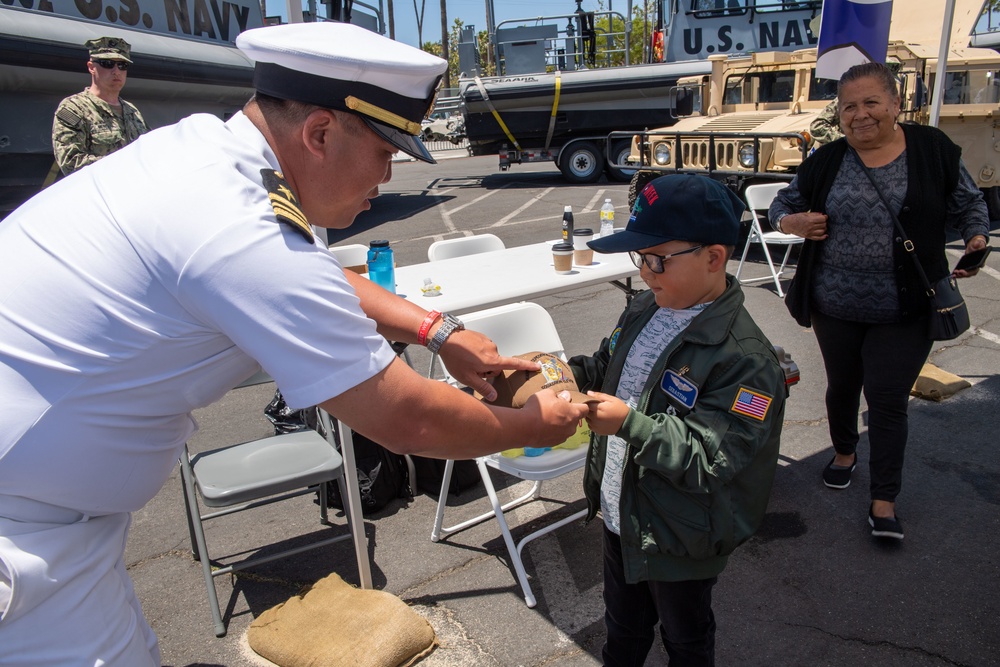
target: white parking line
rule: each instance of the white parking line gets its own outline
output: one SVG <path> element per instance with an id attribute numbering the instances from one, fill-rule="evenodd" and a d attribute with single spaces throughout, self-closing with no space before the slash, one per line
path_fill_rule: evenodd
<path id="1" fill-rule="evenodd" d="M 510 220 L 539 201 L 554 189 L 554 187 L 550 187 L 530 199 L 520 207 L 502 218 L 498 221 L 489 226 L 492 228 L 503 226 Z"/>
<path id="2" fill-rule="evenodd" d="M 449 216 L 470 206 L 476 204 L 510 186 L 512 184 L 508 184 L 494 190 L 491 190 L 476 198 L 449 211 Z"/>
<path id="3" fill-rule="evenodd" d="M 984 266 L 979 272 L 990 276 L 995 279 L 1000 280 L 1000 272 L 988 266 Z"/>
<path id="4" fill-rule="evenodd" d="M 982 329 L 978 327 L 973 327 L 972 332 L 976 335 L 996 344 L 1000 345 L 1000 336 L 999 336 L 988 331 Z"/>
<path id="5" fill-rule="evenodd" d="M 451 216 L 451 212 L 446 210 L 443 206 L 440 206 L 439 209 L 441 217 L 447 229 L 451 232 L 456 232 L 457 229 L 452 221 Z"/>
<path id="6" fill-rule="evenodd" d="M 602 200 L 607 189 L 598 189 L 592 198 L 581 212 L 582 213 L 588 213 L 593 211 L 597 205 L 598 202 Z"/>

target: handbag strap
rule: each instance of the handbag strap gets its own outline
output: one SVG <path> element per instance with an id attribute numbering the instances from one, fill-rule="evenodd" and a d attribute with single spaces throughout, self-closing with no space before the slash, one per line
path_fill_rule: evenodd
<path id="1" fill-rule="evenodd" d="M 906 234 L 901 224 L 881 189 L 875 180 L 870 170 L 853 147 L 849 147 L 850 152 L 852 153 L 878 195 L 894 224 L 896 230 L 902 239 L 904 249 L 913 262 L 919 278 L 928 296 L 933 297 L 935 293 L 915 252 L 915 247 Z"/>

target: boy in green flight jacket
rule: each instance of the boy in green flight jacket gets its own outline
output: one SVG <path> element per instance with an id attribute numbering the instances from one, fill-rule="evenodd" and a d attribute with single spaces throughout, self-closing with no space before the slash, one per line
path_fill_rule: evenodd
<path id="1" fill-rule="evenodd" d="M 604 522 L 604 592 L 607 639 L 601 653 L 608 667 L 643 665 L 658 626 L 672 665 L 713 665 L 715 625 L 710 593 L 731 552 L 755 532 L 764 516 L 775 471 L 784 411 L 784 376 L 772 346 L 743 307 L 744 296 L 738 283 L 725 269 L 737 242 L 743 205 L 724 185 L 702 176 L 670 175 L 650 181 L 638 198 L 625 231 L 589 242 L 596 252 L 629 252 L 649 290 L 635 297 L 597 353 L 569 360 L 579 387 L 603 400 L 592 406 L 587 420 L 593 433 L 584 480 L 591 519 L 600 507 Z"/>

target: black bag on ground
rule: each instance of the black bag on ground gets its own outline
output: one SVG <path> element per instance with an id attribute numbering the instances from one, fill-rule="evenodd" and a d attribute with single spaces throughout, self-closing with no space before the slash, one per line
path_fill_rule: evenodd
<path id="1" fill-rule="evenodd" d="M 353 436 L 354 451 L 363 515 L 380 511 L 395 498 L 412 498 L 406 464 L 404 457 L 394 453 L 368 438 L 355 432 Z M 338 481 L 327 482 L 328 506 L 344 509 L 344 501 L 341 497 Z"/>
<path id="2" fill-rule="evenodd" d="M 416 479 L 416 487 L 434 497 L 438 497 L 443 479 L 445 464 L 445 460 L 416 456 L 412 456 Z M 481 477 L 475 460 L 456 460 L 454 466 L 448 492 L 456 495 L 481 483 Z"/>

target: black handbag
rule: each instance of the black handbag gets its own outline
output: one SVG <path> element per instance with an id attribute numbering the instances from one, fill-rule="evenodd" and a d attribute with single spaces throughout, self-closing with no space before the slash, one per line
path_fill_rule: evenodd
<path id="1" fill-rule="evenodd" d="M 956 279 L 949 275 L 938 280 L 932 287 L 915 252 L 915 248 L 889 204 L 868 168 L 853 149 L 851 151 L 874 188 L 893 221 L 896 230 L 902 239 L 904 248 L 913 261 L 916 271 L 929 300 L 929 312 L 927 336 L 931 340 L 952 340 L 970 328 L 970 320 L 967 306 L 959 290 Z"/>

